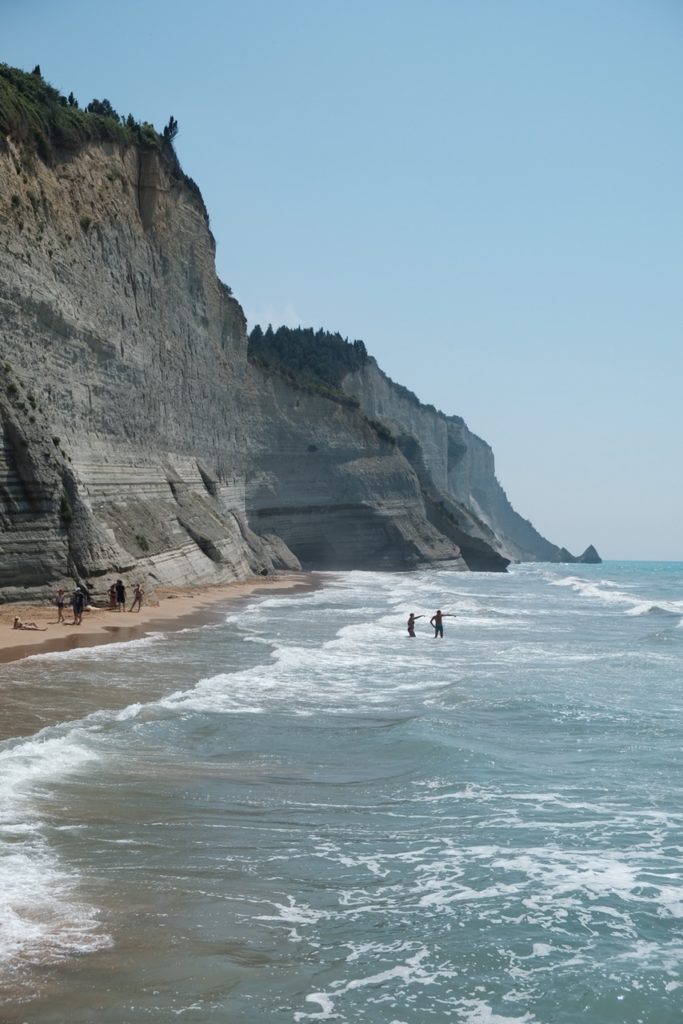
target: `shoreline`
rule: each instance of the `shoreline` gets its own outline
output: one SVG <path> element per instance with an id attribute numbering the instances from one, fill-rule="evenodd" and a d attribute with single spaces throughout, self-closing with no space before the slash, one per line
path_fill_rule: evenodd
<path id="1" fill-rule="evenodd" d="M 316 574 L 305 572 L 290 572 L 269 577 L 192 587 L 160 587 L 156 589 L 155 604 L 144 604 L 139 612 L 119 612 L 96 607 L 84 613 L 82 625 L 71 624 L 71 608 L 65 609 L 66 624 L 57 623 L 55 606 L 17 603 L 0 606 L 0 664 L 15 662 L 32 655 L 65 651 L 138 639 L 152 632 L 177 630 L 204 624 L 212 619 L 211 610 L 246 597 L 275 590 L 314 589 L 320 584 Z M 13 621 L 16 614 L 24 621 L 34 621 L 47 630 L 13 630 Z"/>

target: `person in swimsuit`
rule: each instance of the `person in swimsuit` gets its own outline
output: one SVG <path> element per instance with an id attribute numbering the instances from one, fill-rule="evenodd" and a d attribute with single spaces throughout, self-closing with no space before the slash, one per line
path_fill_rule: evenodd
<path id="1" fill-rule="evenodd" d="M 135 610 L 140 611 L 144 594 L 144 590 L 141 583 L 136 583 L 134 590 L 134 597 L 129 612 L 133 612 Z"/>
<path id="2" fill-rule="evenodd" d="M 55 601 L 58 617 L 57 623 L 65 623 L 64 614 L 65 603 L 66 601 L 64 588 L 59 588 L 56 594 Z"/>
<path id="3" fill-rule="evenodd" d="M 415 638 L 415 633 L 414 629 L 415 623 L 419 618 L 424 617 L 423 615 L 416 616 L 412 611 L 408 618 L 407 622 L 407 626 L 408 636 L 411 638 Z"/>
<path id="4" fill-rule="evenodd" d="M 35 631 L 33 630 L 45 631 L 48 627 L 39 627 L 34 621 L 26 622 L 22 622 L 20 618 L 17 616 L 14 618 L 13 629 Z"/>
<path id="5" fill-rule="evenodd" d="M 442 610 L 437 610 L 430 620 L 430 625 L 432 625 L 435 631 L 434 639 L 439 638 L 443 639 L 443 623 L 442 621 L 444 617 L 455 617 L 455 615 L 440 612 Z"/>

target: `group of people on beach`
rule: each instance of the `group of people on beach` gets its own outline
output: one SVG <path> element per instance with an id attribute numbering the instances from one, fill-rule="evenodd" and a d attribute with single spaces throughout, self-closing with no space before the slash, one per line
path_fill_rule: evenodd
<path id="1" fill-rule="evenodd" d="M 434 629 L 434 639 L 438 638 L 443 639 L 444 632 L 443 627 L 443 619 L 446 617 L 457 617 L 451 613 L 445 613 L 438 609 L 430 619 L 430 624 Z M 407 621 L 407 629 L 409 638 L 415 638 L 415 624 L 418 619 L 425 617 L 424 614 L 416 615 L 411 611 Z"/>
<path id="2" fill-rule="evenodd" d="M 71 596 L 70 601 L 73 617 L 72 625 L 80 625 L 82 622 L 82 616 L 88 605 L 89 601 L 89 596 L 84 588 L 79 585 L 74 590 Z M 57 610 L 57 623 L 67 624 L 64 616 L 64 612 L 67 600 L 64 588 L 58 588 L 55 598 L 55 603 Z"/>
<path id="3" fill-rule="evenodd" d="M 60 586 L 55 595 L 54 602 L 57 612 L 57 624 L 72 625 L 81 625 L 84 613 L 91 608 L 90 596 L 85 586 L 81 584 L 75 587 L 70 598 L 67 598 L 65 589 Z M 118 579 L 109 589 L 110 610 L 126 611 L 126 589 L 122 580 Z M 18 630 L 37 631 L 45 631 L 48 626 L 40 626 L 34 621 L 24 621 L 18 616 L 14 616 L 13 629 Z M 137 583 L 134 588 L 133 600 L 128 612 L 140 611 L 143 601 L 145 592 L 141 583 Z M 69 603 L 73 616 L 72 621 L 68 622 L 65 617 L 65 610 Z"/>
<path id="4" fill-rule="evenodd" d="M 118 579 L 109 587 L 109 609 L 121 612 L 125 612 L 126 600 L 126 589 L 122 579 Z M 128 612 L 140 611 L 144 595 L 144 589 L 141 583 L 136 583 L 134 589 L 133 600 Z"/>
<path id="5" fill-rule="evenodd" d="M 70 602 L 73 618 L 71 625 L 81 625 L 83 613 L 88 606 L 89 596 L 83 586 L 77 586 L 71 595 Z M 54 601 L 57 612 L 57 624 L 67 624 L 64 614 L 67 600 L 64 588 L 59 588 L 56 593 Z M 14 616 L 13 629 L 17 630 L 42 631 L 46 630 L 47 626 L 40 626 L 34 621 L 24 621 L 18 616 Z"/>

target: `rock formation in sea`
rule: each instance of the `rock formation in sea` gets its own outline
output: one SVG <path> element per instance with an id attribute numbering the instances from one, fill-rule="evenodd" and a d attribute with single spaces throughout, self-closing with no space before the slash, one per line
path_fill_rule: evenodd
<path id="1" fill-rule="evenodd" d="M 555 560 L 563 563 L 588 564 L 600 564 L 602 560 L 593 545 L 589 545 L 583 553 L 578 556 L 574 556 L 565 548 L 560 548 L 559 553 L 559 557 Z"/>
<path id="2" fill-rule="evenodd" d="M 495 478 L 492 451 L 458 419 L 429 410 L 383 375 L 372 359 L 345 380 L 339 395 L 320 392 L 248 358 L 246 323 L 241 306 L 215 273 L 215 247 L 201 193 L 180 168 L 172 146 L 173 120 L 161 136 L 148 125 L 120 121 L 105 101 L 85 113 L 35 75 L 0 68 L 0 600 L 46 597 L 58 583 L 86 582 L 95 594 L 103 593 L 113 576 L 172 585 L 221 582 L 285 568 L 407 568 L 440 561 L 459 569 L 504 570 L 509 559 L 559 559 L 560 552 L 514 512 Z"/>

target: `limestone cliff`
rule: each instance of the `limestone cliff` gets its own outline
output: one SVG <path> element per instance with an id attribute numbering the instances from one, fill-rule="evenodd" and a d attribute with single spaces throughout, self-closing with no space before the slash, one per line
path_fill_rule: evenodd
<path id="1" fill-rule="evenodd" d="M 8 138 L 0 152 L 0 318 L 0 439 L 2 443 L 0 498 L 3 588 L 6 597 L 75 577 L 92 581 L 105 574 L 132 572 L 166 583 L 217 581 L 299 564 L 284 546 L 256 536 L 248 528 L 244 503 L 244 469 L 239 394 L 246 367 L 244 318 L 241 308 L 215 276 L 213 243 L 202 201 L 161 153 L 113 143 L 91 143 L 74 154 L 55 152 L 49 164 Z"/>
<path id="2" fill-rule="evenodd" d="M 243 311 L 214 273 L 214 244 L 201 198 L 163 152 L 114 142 L 89 142 L 74 153 L 55 150 L 47 161 L 7 136 L 0 151 L 0 535 L 1 559 L 0 593 L 5 598 L 45 595 L 54 584 L 80 578 L 101 593 L 112 574 L 144 576 L 153 584 L 219 581 L 300 565 L 281 537 L 291 538 L 308 566 L 354 565 L 400 567 L 443 558 L 465 569 L 458 547 L 427 523 L 415 474 L 401 454 L 374 434 L 361 414 L 326 398 L 315 399 L 249 365 Z"/>
<path id="3" fill-rule="evenodd" d="M 322 569 L 345 568 L 411 568 L 420 563 L 447 560 L 455 568 L 466 569 L 458 544 L 429 522 L 420 482 L 397 445 L 382 437 L 356 408 L 298 388 L 276 376 L 254 369 L 246 416 L 250 441 L 250 468 L 247 473 L 246 494 L 249 519 L 256 530 L 277 533 L 295 553 L 305 567 Z"/>
<path id="4" fill-rule="evenodd" d="M 215 274 L 213 241 L 200 191 L 181 171 L 170 144 L 147 126 L 126 132 L 112 119 L 59 121 L 64 100 L 51 90 L 53 122 L 43 119 L 38 136 L 24 135 L 22 117 L 6 120 L 6 98 L 0 97 L 0 257 L 0 600 L 45 596 L 57 583 L 84 580 L 99 597 L 114 575 L 168 584 L 217 582 L 283 568 L 405 568 L 442 560 L 457 568 L 504 569 L 510 556 L 523 557 L 532 550 L 494 478 L 491 452 L 456 419 L 409 408 L 375 366 L 347 385 L 358 399 L 322 395 L 248 361 L 243 310 Z M 390 421 L 390 432 L 370 420 Z M 28 83 L 40 98 L 41 81 Z M 503 529 L 506 514 L 517 527 Z"/>
<path id="5" fill-rule="evenodd" d="M 394 433 L 410 440 L 410 460 L 423 466 L 433 482 L 435 489 L 457 509 L 464 529 L 473 536 L 483 539 L 508 559 L 518 561 L 560 561 L 560 549 L 541 536 L 530 523 L 515 512 L 496 477 L 493 452 L 488 444 L 469 430 L 462 418 L 443 414 L 432 407 L 423 405 L 410 391 L 390 380 L 371 358 L 363 368 L 347 376 L 344 382 L 345 390 L 359 400 L 361 407 L 369 416 L 382 422 Z"/>

